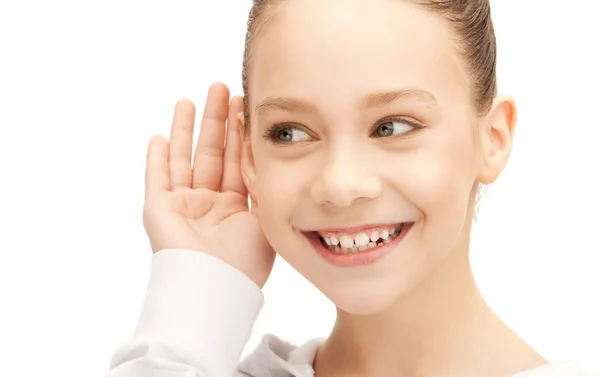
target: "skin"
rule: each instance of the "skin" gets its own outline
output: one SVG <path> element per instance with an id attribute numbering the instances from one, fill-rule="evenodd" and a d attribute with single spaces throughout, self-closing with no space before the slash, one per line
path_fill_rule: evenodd
<path id="1" fill-rule="evenodd" d="M 496 99 L 489 113 L 482 117 L 476 114 L 464 61 L 457 53 L 446 20 L 403 1 L 354 1 L 286 1 L 278 5 L 273 18 L 254 41 L 249 87 L 251 130 L 245 145 L 244 180 L 257 204 L 261 226 L 269 242 L 280 255 L 335 303 L 339 312 L 334 332 L 318 353 L 315 366 L 319 375 L 436 375 L 507 375 L 545 362 L 501 322 L 486 305 L 475 284 L 468 260 L 470 226 L 477 183 L 491 184 L 503 170 L 510 153 L 516 117 L 514 101 L 506 96 Z M 327 263 L 311 248 L 302 231 L 407 222 L 416 223 L 394 252 L 376 264 L 357 268 L 338 268 Z M 423 128 L 386 138 L 372 138 L 373 126 L 392 116 L 402 118 L 396 125 L 400 131 L 410 129 L 402 120 L 416 123 Z M 262 136 L 273 124 L 292 124 L 287 130 L 296 133 L 295 143 L 273 143 Z M 389 102 L 364 100 L 377 94 L 409 90 L 413 91 Z"/>
<path id="2" fill-rule="evenodd" d="M 214 84 L 209 91 L 196 152 L 192 150 L 195 107 L 186 99 L 177 104 L 170 138 L 154 137 L 148 147 L 144 223 L 154 252 L 171 248 L 184 248 L 209 253 L 241 271 L 262 288 L 273 265 L 274 250 L 333 301 L 339 314 L 330 337 L 318 350 L 314 366 L 316 376 L 507 376 L 545 364 L 544 360 L 495 316 L 477 290 L 469 264 L 469 236 L 477 185 L 495 182 L 509 159 L 517 112 L 511 97 L 497 97 L 487 115 L 476 114 L 463 58 L 456 52 L 452 34 L 443 18 L 401 1 L 379 0 L 291 0 L 279 3 L 269 24 L 254 38 L 249 90 L 251 129 L 245 138 L 240 134 L 241 97 L 232 97 L 224 84 Z M 413 228 L 388 256 L 373 265 L 349 268 L 334 267 L 319 257 L 302 231 L 406 222 L 414 222 Z M 293 124 L 296 143 L 279 144 L 263 136 L 272 125 Z M 397 136 L 373 137 L 373 131 L 393 117 Z M 375 94 L 400 91 L 404 94 L 384 103 Z M 254 209 L 248 208 L 246 196 L 251 195 Z"/>

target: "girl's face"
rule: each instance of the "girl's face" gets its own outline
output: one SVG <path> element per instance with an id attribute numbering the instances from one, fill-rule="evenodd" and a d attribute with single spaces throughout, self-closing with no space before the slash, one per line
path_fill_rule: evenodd
<path id="1" fill-rule="evenodd" d="M 248 92 L 251 126 L 244 162 L 245 179 L 252 195 L 258 204 L 258 213 L 266 238 L 280 255 L 344 311 L 357 314 L 371 314 L 385 309 L 429 274 L 447 258 L 459 249 L 458 244 L 468 237 L 474 190 L 483 166 L 479 133 L 476 129 L 479 119 L 475 112 L 464 60 L 457 53 L 453 34 L 444 18 L 402 1 L 303 0 L 278 2 L 266 25 L 253 40 Z M 347 250 L 327 251 L 320 240 L 344 246 L 363 245 L 369 237 L 366 251 L 351 252 Z M 390 242 L 381 244 L 387 230 Z"/>

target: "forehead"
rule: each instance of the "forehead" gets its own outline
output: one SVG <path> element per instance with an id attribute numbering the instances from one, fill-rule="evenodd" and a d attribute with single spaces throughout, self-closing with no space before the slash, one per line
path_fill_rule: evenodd
<path id="1" fill-rule="evenodd" d="M 404 87 L 419 88 L 430 92 L 440 101 L 455 101 L 463 95 L 468 96 L 463 64 L 456 51 L 454 41 L 455 35 L 443 17 L 420 8 L 405 0 L 284 0 L 277 3 L 267 24 L 254 39 L 252 47 L 249 91 L 251 104 L 255 105 L 265 97 L 286 95 L 303 97 L 320 103 L 332 98 L 352 100 L 373 91 L 396 90 Z"/>

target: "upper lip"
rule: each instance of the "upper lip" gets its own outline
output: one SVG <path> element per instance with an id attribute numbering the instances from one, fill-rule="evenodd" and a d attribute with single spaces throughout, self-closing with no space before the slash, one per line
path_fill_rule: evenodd
<path id="1" fill-rule="evenodd" d="M 302 231 L 306 233 L 310 232 L 335 233 L 345 233 L 350 234 L 359 232 L 365 229 L 378 228 L 383 228 L 394 227 L 405 222 L 389 222 L 387 223 L 368 224 L 357 226 L 346 226 L 340 227 L 322 228 L 318 228 L 306 230 Z"/>

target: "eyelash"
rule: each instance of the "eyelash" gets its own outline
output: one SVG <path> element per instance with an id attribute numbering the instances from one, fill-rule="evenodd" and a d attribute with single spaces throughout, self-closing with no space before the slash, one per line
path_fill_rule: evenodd
<path id="1" fill-rule="evenodd" d="M 424 128 L 422 124 L 407 119 L 402 117 L 395 116 L 381 119 L 371 128 L 370 132 L 371 138 L 376 131 L 382 124 L 395 122 L 404 123 L 412 127 L 412 130 L 408 131 L 405 133 L 398 135 L 386 137 L 375 137 L 378 138 L 396 138 L 403 137 L 408 134 L 411 134 Z M 275 124 L 263 131 L 263 138 L 267 141 L 277 144 L 296 144 L 292 142 L 284 142 L 277 139 L 277 133 L 284 129 L 299 129 L 305 132 L 301 127 L 296 125 L 283 123 L 284 124 Z"/>
<path id="2" fill-rule="evenodd" d="M 424 128 L 424 126 L 416 121 L 412 120 L 403 117 L 395 116 L 384 118 L 380 120 L 372 127 L 370 131 L 370 135 L 374 135 L 378 128 L 382 125 L 386 123 L 391 123 L 395 122 L 402 123 L 406 124 L 412 127 L 412 129 L 402 134 L 397 135 L 393 136 L 383 137 L 377 137 L 380 138 L 392 138 L 394 139 L 404 137 L 407 135 L 411 134 Z"/>
<path id="3" fill-rule="evenodd" d="M 301 129 L 301 127 L 290 124 L 282 123 L 284 124 L 275 124 L 268 128 L 264 130 L 263 134 L 263 138 L 267 141 L 271 142 L 275 144 L 294 144 L 292 143 L 288 143 L 278 140 L 276 136 L 278 132 L 284 129 Z"/>

